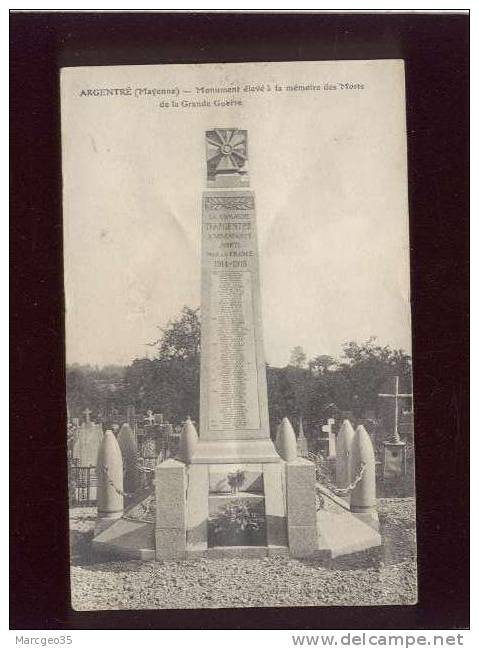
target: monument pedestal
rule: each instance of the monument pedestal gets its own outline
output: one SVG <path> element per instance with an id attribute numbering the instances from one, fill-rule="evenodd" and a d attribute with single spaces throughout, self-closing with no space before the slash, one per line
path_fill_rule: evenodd
<path id="1" fill-rule="evenodd" d="M 189 479 L 186 497 L 186 542 L 187 556 L 250 556 L 252 552 L 256 555 L 288 554 L 286 524 L 286 503 L 283 491 L 284 477 L 284 464 L 276 454 L 276 463 L 269 462 L 265 464 L 253 463 L 191 464 L 187 469 Z M 238 475 L 241 483 L 238 491 L 233 491 L 231 486 Z"/>
<path id="2" fill-rule="evenodd" d="M 191 458 L 191 464 L 215 464 L 244 463 L 275 463 L 281 461 L 272 441 L 268 439 L 244 440 L 204 440 L 200 439 Z"/>
<path id="3" fill-rule="evenodd" d="M 288 463 L 277 456 L 277 461 L 260 464 L 247 463 L 221 464 L 186 463 L 176 460 L 169 460 L 158 465 L 156 471 L 156 558 L 160 560 L 228 556 L 256 556 L 291 555 L 295 557 L 313 557 L 318 555 L 318 536 L 315 497 L 315 469 L 312 463 L 300 457 Z M 231 483 L 237 475 L 242 481 L 239 491 L 231 491 Z M 239 529 L 244 523 L 245 529 Z"/>

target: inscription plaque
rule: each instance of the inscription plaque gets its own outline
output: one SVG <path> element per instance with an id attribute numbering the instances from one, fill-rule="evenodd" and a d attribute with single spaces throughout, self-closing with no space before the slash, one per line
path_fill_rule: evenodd
<path id="1" fill-rule="evenodd" d="M 210 430 L 256 429 L 260 427 L 255 341 L 253 323 L 253 305 L 251 275 L 249 271 L 237 272 L 213 271 L 211 277 L 211 332 L 208 351 L 210 358 L 208 382 L 209 382 L 209 426 Z"/>
<path id="2" fill-rule="evenodd" d="M 202 246 L 202 357 L 200 434 L 202 439 L 248 439 L 269 437 L 266 384 L 261 325 L 257 242 L 253 192 L 249 190 L 208 192 L 203 199 Z"/>

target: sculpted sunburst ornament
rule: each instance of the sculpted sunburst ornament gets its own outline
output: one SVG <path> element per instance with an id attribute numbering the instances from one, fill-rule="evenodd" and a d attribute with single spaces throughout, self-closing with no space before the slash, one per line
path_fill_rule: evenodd
<path id="1" fill-rule="evenodd" d="M 213 180 L 220 175 L 243 175 L 247 173 L 246 169 L 247 155 L 247 131 L 234 128 L 229 129 L 215 129 L 206 132 L 207 168 L 208 180 Z"/>

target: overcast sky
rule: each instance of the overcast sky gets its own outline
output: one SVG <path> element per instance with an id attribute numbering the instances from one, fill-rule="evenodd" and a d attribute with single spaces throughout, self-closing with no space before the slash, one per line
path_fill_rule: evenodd
<path id="1" fill-rule="evenodd" d="M 284 366 L 294 345 L 302 345 L 309 357 L 319 354 L 339 355 L 344 341 L 362 341 L 375 334 L 379 342 L 410 351 L 409 271 L 405 116 L 402 62 L 361 62 L 157 66 L 69 69 L 62 74 L 62 102 L 67 361 L 93 364 L 128 363 L 153 352 L 146 344 L 159 336 L 157 328 L 178 315 L 183 305 L 200 306 L 200 222 L 201 194 L 206 188 L 205 131 L 219 126 L 248 129 L 250 182 L 256 196 L 266 362 Z M 180 88 L 179 102 L 205 100 L 195 88 L 244 84 L 323 85 L 322 91 L 270 91 L 206 96 L 243 102 L 235 107 L 160 108 L 160 100 L 171 101 L 171 96 L 134 95 L 134 88 Z M 84 96 L 82 89 L 132 88 L 132 96 Z M 363 83 L 364 90 L 324 90 L 325 83 Z"/>

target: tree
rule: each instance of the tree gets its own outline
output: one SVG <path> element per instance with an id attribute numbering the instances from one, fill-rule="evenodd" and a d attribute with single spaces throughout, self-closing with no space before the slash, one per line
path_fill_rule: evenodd
<path id="1" fill-rule="evenodd" d="M 163 359 L 198 359 L 200 354 L 200 338 L 201 330 L 199 314 L 199 308 L 195 309 L 185 306 L 177 319 L 168 322 L 167 326 L 161 330 L 161 335 L 159 339 L 151 344 L 158 347 L 158 358 Z"/>
<path id="2" fill-rule="evenodd" d="M 169 322 L 165 328 L 161 330 L 161 336 L 153 345 L 158 346 L 158 356 L 154 363 L 153 386 L 162 412 L 172 421 L 182 421 L 189 415 L 198 422 L 199 416 L 199 391 L 200 357 L 201 346 L 199 309 L 195 309 L 185 306 L 177 318 Z"/>
<path id="3" fill-rule="evenodd" d="M 291 417 L 293 413 L 297 414 L 296 396 L 293 385 L 288 378 L 288 368 L 278 368 L 267 365 L 266 369 L 267 381 L 268 404 L 271 435 L 275 436 L 277 424 L 286 416 Z"/>
<path id="4" fill-rule="evenodd" d="M 296 346 L 291 350 L 289 363 L 285 370 L 285 376 L 286 380 L 289 385 L 289 390 L 294 396 L 294 405 L 288 415 L 296 420 L 295 424 L 302 418 L 305 412 L 307 404 L 308 385 L 310 377 L 310 370 L 305 368 L 307 358 L 306 354 L 301 346 Z"/>
<path id="5" fill-rule="evenodd" d="M 273 434 L 278 423 L 285 415 L 297 421 L 301 415 L 309 425 L 317 425 L 330 416 L 332 406 L 339 411 L 352 411 L 358 418 L 370 411 L 378 414 L 388 407 L 388 400 L 378 400 L 378 392 L 391 392 L 393 376 L 399 376 L 400 391 L 410 393 L 412 389 L 411 358 L 404 351 L 378 345 L 374 337 L 361 343 L 350 341 L 344 344 L 342 358 L 336 359 L 329 355 L 319 354 L 307 362 L 306 354 L 300 345 L 291 350 L 289 364 L 285 367 L 266 367 L 270 424 Z M 200 363 L 201 347 L 199 310 L 185 306 L 178 315 L 162 329 L 160 337 L 152 344 L 158 351 L 155 359 L 136 359 L 126 368 L 118 366 L 99 367 L 74 365 L 67 368 L 67 396 L 71 417 L 80 417 L 87 406 L 94 411 L 116 407 L 123 413 L 127 405 L 132 404 L 141 412 L 151 409 L 163 413 L 168 420 L 176 423 L 184 420 L 188 414 L 198 422 L 199 417 Z"/>
<path id="6" fill-rule="evenodd" d="M 322 375 L 326 373 L 332 369 L 337 367 L 337 361 L 332 357 L 328 355 L 319 355 L 314 358 L 308 363 L 310 369 L 313 374 L 318 374 Z"/>
<path id="7" fill-rule="evenodd" d="M 94 378 L 84 367 L 77 365 L 71 367 L 67 367 L 66 376 L 66 388 L 67 400 L 70 416 L 80 418 L 83 416 L 83 412 L 87 407 L 91 408 L 94 412 L 98 409 L 101 402 L 101 397 L 96 387 Z"/>
<path id="8" fill-rule="evenodd" d="M 290 357 L 289 365 L 296 368 L 302 368 L 305 366 L 307 357 L 306 354 L 301 346 L 296 346 L 291 350 Z"/>
<path id="9" fill-rule="evenodd" d="M 155 361 L 147 358 L 135 359 L 131 365 L 126 370 L 125 379 L 129 405 L 130 404 L 134 405 L 137 410 L 145 412 L 149 408 L 155 409 L 160 406 L 157 402 L 156 373 Z"/>
<path id="10" fill-rule="evenodd" d="M 334 379 L 333 400 L 343 409 L 353 410 L 358 416 L 362 416 L 368 411 L 378 412 L 378 393 L 382 390 L 385 383 L 391 381 L 394 376 L 399 376 L 401 385 L 410 393 L 412 380 L 412 365 L 410 356 L 402 350 L 395 350 L 388 346 L 382 347 L 376 344 L 376 338 L 372 337 L 360 344 L 351 340 L 343 346 L 343 360 L 338 371 L 331 374 Z"/>

